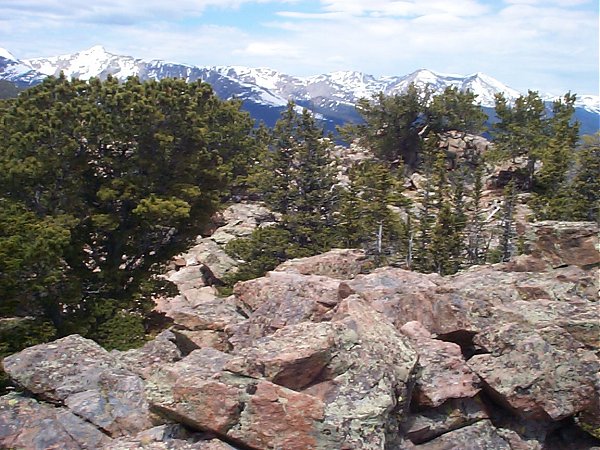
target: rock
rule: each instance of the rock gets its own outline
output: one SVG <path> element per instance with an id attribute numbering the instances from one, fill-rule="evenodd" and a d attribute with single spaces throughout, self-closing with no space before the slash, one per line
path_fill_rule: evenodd
<path id="1" fill-rule="evenodd" d="M 512 450 L 513 448 L 507 439 L 504 438 L 494 427 L 489 420 L 481 420 L 472 425 L 447 433 L 433 440 L 415 447 L 415 449 L 422 450 L 451 450 L 455 449 L 466 450 Z M 519 439 L 513 435 L 513 439 Z"/>
<path id="2" fill-rule="evenodd" d="M 228 274 L 234 274 L 237 270 L 237 262 L 226 253 L 222 247 L 210 238 L 204 238 L 199 240 L 197 244 L 186 252 L 183 256 L 187 261 L 195 261 L 196 264 L 206 266 L 214 277 L 219 280 L 223 280 Z"/>
<path id="3" fill-rule="evenodd" d="M 325 253 L 310 257 L 289 260 L 283 263 L 275 269 L 276 271 L 295 272 L 305 275 L 320 275 L 342 280 L 354 278 L 358 274 L 367 272 L 371 268 L 372 264 L 367 258 L 363 251 L 355 249 L 335 249 Z"/>
<path id="4" fill-rule="evenodd" d="M 481 377 L 492 396 L 524 418 L 560 420 L 590 408 L 595 392 L 595 376 L 600 369 L 596 356 L 591 352 L 577 347 L 577 342 L 559 327 L 547 327 L 536 331 L 524 329 L 515 324 L 492 325 L 475 337 L 474 342 L 489 354 L 474 355 L 468 362 L 469 366 Z"/>
<path id="5" fill-rule="evenodd" d="M 197 264 L 181 267 L 177 270 L 169 272 L 167 275 L 167 279 L 177 285 L 180 292 L 186 291 L 192 289 L 197 289 L 206 286 L 204 276 L 201 270 L 201 266 Z"/>
<path id="6" fill-rule="evenodd" d="M 586 268 L 597 267 L 600 263 L 600 253 L 598 245 L 598 225 L 593 222 L 567 222 L 544 221 L 531 224 L 525 235 L 525 245 L 528 253 L 538 259 L 545 261 L 553 267 L 558 267 L 568 265 L 573 265 Z"/>
<path id="7" fill-rule="evenodd" d="M 0 398 L 0 447 L 7 449 L 19 449 L 38 450 L 55 449 L 68 450 L 91 449 L 100 448 L 112 440 L 94 426 L 71 412 L 65 408 L 58 408 L 18 394 L 10 394 Z"/>
<path id="8" fill-rule="evenodd" d="M 144 393 L 143 383 L 139 376 L 129 370 L 114 357 L 94 342 L 76 335 L 72 335 L 52 342 L 31 347 L 4 359 L 3 363 L 5 372 L 18 384 L 41 399 L 57 404 L 66 406 L 71 412 L 95 425 L 112 436 L 134 434 L 152 426 L 147 402 Z"/>
<path id="9" fill-rule="evenodd" d="M 475 396 L 474 398 L 454 399 L 450 399 L 445 403 L 435 408 L 431 408 L 408 414 L 401 424 L 401 430 L 403 435 L 415 444 L 419 444 L 429 441 L 446 433 L 472 424 L 483 419 L 488 419 L 489 417 L 480 398 Z"/>
<path id="10" fill-rule="evenodd" d="M 258 227 L 263 227 L 273 225 L 277 219 L 276 215 L 264 206 L 256 203 L 246 203 L 236 203 L 228 207 L 222 213 L 222 218 L 226 223 L 220 227 L 211 235 L 211 239 L 220 245 L 224 245 L 233 239 L 247 237 Z"/>
<path id="11" fill-rule="evenodd" d="M 266 337 L 256 341 L 254 346 L 242 349 L 225 365 L 225 369 L 233 373 L 248 377 L 263 378 L 288 388 L 299 391 L 314 383 L 331 371 L 330 363 L 339 350 L 336 341 L 337 334 L 343 332 L 329 323 L 316 323 L 306 322 L 285 327 Z"/>
<path id="12" fill-rule="evenodd" d="M 409 322 L 400 328 L 401 332 L 408 337 L 419 356 L 419 363 L 420 369 L 418 374 L 412 401 L 417 408 L 440 406 L 449 399 L 474 397 L 480 390 L 480 379 L 473 372 L 465 362 L 460 347 L 456 344 L 433 339 L 430 333 L 419 322 Z"/>
<path id="13" fill-rule="evenodd" d="M 157 300 L 155 309 L 159 312 L 163 313 L 175 323 L 177 328 L 195 331 L 200 330 L 204 330 L 223 331 L 227 325 L 238 323 L 246 318 L 238 313 L 236 304 L 233 298 L 223 298 L 218 296 L 213 287 L 206 287 L 192 292 L 186 292 L 186 295 L 179 295 L 173 298 Z"/>
<path id="14" fill-rule="evenodd" d="M 241 380 L 239 385 L 231 384 L 220 381 L 224 365 L 230 360 L 231 356 L 211 348 L 203 348 L 192 352 L 186 357 L 173 365 L 165 366 L 159 371 L 155 372 L 146 382 L 146 394 L 153 408 L 169 419 L 177 421 L 198 430 L 211 431 L 224 435 L 237 421 L 242 408 L 242 396 L 245 388 L 248 384 L 248 380 Z"/>
<path id="15" fill-rule="evenodd" d="M 251 448 L 298 450 L 323 448 L 329 448 L 319 443 L 322 439 L 320 425 L 323 419 L 324 409 L 322 402 L 318 399 L 312 396 L 290 390 L 281 386 L 265 381 L 259 381 L 253 388 L 253 392 L 247 401 L 239 419 L 239 424 L 228 432 L 230 436 L 239 440 Z"/>
<path id="16" fill-rule="evenodd" d="M 226 333 L 222 331 L 208 330 L 190 330 L 173 328 L 172 331 L 177 339 L 177 345 L 186 356 L 194 350 L 207 347 L 211 347 L 220 351 L 226 352 L 230 350 L 230 345 L 228 341 Z"/>
<path id="17" fill-rule="evenodd" d="M 159 426 L 144 431 L 132 437 L 124 437 L 113 440 L 102 448 L 104 450 L 235 450 L 235 448 L 217 439 L 207 439 L 202 435 L 198 433 L 193 434 L 180 425 L 171 424 Z"/>
<path id="18" fill-rule="evenodd" d="M 288 448 L 292 449 L 315 448 L 319 424 L 323 417 L 321 401 L 309 395 L 299 393 L 267 381 L 232 375 L 223 369 L 232 356 L 207 348 L 194 351 L 183 360 L 154 375 L 148 383 L 148 397 L 157 411 L 168 418 L 175 419 L 195 429 L 208 431 L 237 440 L 253 448 Z"/>
<path id="19" fill-rule="evenodd" d="M 453 336 L 470 337 L 492 323 L 515 321 L 537 326 L 556 320 L 560 321 L 560 325 L 571 330 L 585 341 L 586 345 L 596 346 L 598 328 L 596 295 L 598 279 L 590 273 L 574 266 L 570 266 L 542 273 L 536 273 L 534 278 L 528 272 L 509 272 L 505 264 L 491 266 L 476 266 L 452 276 L 443 277 L 433 274 L 421 274 L 400 269 L 386 267 L 341 283 L 339 289 L 340 298 L 356 293 L 369 302 L 398 328 L 410 321 L 419 321 L 429 332 L 443 336 L 446 341 Z M 543 319 L 548 312 L 550 317 Z"/>
<path id="20" fill-rule="evenodd" d="M 307 322 L 290 325 L 256 341 L 254 347 L 240 349 L 233 354 L 225 354 L 209 348 L 194 351 L 182 360 L 153 374 L 147 384 L 147 395 L 154 409 L 169 419 L 178 421 L 198 430 L 206 430 L 253 448 L 319 449 L 340 448 L 379 449 L 399 431 L 396 412 L 406 409 L 416 366 L 417 357 L 407 340 L 390 324 L 358 297 L 351 297 L 339 305 L 330 323 L 315 323 Z"/>
<path id="21" fill-rule="evenodd" d="M 333 357 L 330 372 L 337 375 L 328 382 L 324 382 L 303 392 L 312 392 L 326 403 L 325 411 L 324 430 L 334 436 L 335 431 L 339 430 L 341 444 L 332 448 L 346 448 L 379 449 L 387 446 L 392 447 L 398 438 L 399 418 L 407 410 L 417 365 L 417 356 L 407 339 L 403 336 L 380 314 L 375 311 L 363 300 L 357 296 L 351 296 L 340 303 L 332 320 L 332 325 L 343 325 L 345 331 L 341 334 L 343 338 L 337 355 Z"/>
<path id="22" fill-rule="evenodd" d="M 339 281 L 331 278 L 314 275 L 303 275 L 293 272 L 270 272 L 265 277 L 235 284 L 234 295 L 239 308 L 245 311 L 249 318 L 244 321 L 226 327 L 230 342 L 236 348 L 252 346 L 255 340 L 286 326 L 308 321 L 318 322 L 330 318 L 334 306 L 339 302 L 338 293 Z"/>
<path id="23" fill-rule="evenodd" d="M 155 339 L 146 343 L 142 348 L 119 352 L 115 350 L 110 353 L 115 357 L 131 371 L 137 374 L 144 379 L 148 377 L 154 370 L 163 365 L 175 362 L 181 359 L 182 353 L 176 343 L 177 338 L 175 334 L 168 330 L 161 332 Z"/>

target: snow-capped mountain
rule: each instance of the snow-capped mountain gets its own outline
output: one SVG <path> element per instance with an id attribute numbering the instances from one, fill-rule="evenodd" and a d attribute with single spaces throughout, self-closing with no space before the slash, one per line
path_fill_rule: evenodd
<path id="1" fill-rule="evenodd" d="M 380 92 L 389 95 L 401 93 L 412 83 L 420 87 L 427 86 L 435 92 L 442 92 L 446 87 L 453 86 L 461 90 L 470 90 L 477 95 L 477 99 L 484 108 L 494 107 L 494 94 L 503 93 L 510 101 L 519 97 L 520 93 L 482 72 L 469 75 L 441 74 L 423 68 L 405 76 L 389 76 L 377 78 L 367 74 L 351 71 L 341 71 L 307 77 L 295 77 L 266 68 L 251 68 L 239 66 L 213 66 L 199 67 L 156 60 L 148 61 L 132 57 L 112 54 L 99 45 L 77 53 L 52 57 L 19 60 L 8 51 L 0 48 L 0 78 L 11 81 L 23 87 L 39 83 L 48 75 L 58 75 L 61 71 L 68 77 L 87 79 L 94 77 L 106 78 L 109 74 L 123 80 L 130 76 L 138 76 L 142 80 L 172 77 L 184 79 L 190 82 L 200 79 L 211 84 L 218 95 L 223 98 L 235 97 L 242 100 L 245 108 L 259 118 L 271 124 L 291 98 L 300 106 L 308 108 L 332 124 L 358 119 L 353 105 L 361 98 L 370 97 Z M 582 110 L 581 114 L 600 114 L 600 97 L 591 95 L 578 96 L 577 106 Z"/>

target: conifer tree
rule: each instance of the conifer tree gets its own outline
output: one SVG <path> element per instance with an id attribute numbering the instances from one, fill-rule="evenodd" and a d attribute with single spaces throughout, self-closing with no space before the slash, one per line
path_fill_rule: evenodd
<path id="1" fill-rule="evenodd" d="M 477 265 L 485 261 L 486 257 L 485 252 L 485 239 L 483 235 L 483 226 L 482 207 L 481 203 L 483 183 L 483 163 L 477 157 L 474 175 L 473 187 L 471 195 L 471 213 L 467 223 L 467 263 L 470 265 Z"/>
<path id="2" fill-rule="evenodd" d="M 404 256 L 406 252 L 406 225 L 402 221 L 397 211 L 392 211 L 392 207 L 404 209 L 408 204 L 407 200 L 402 196 L 403 185 L 397 176 L 401 169 L 395 171 L 390 168 L 389 164 L 374 160 L 367 160 L 358 164 L 350 170 L 350 184 L 347 190 L 343 195 L 338 220 L 337 234 L 341 236 L 341 242 L 353 247 L 361 246 L 381 261 L 385 260 L 389 261 L 389 256 Z"/>
<path id="3" fill-rule="evenodd" d="M 515 237 L 516 237 L 515 223 L 516 195 L 516 187 L 514 181 L 510 181 L 504 189 L 504 197 L 502 209 L 502 214 L 500 226 L 501 230 L 500 236 L 499 247 L 501 257 L 501 261 L 505 262 L 509 261 L 516 251 Z"/>
<path id="4" fill-rule="evenodd" d="M 568 193 L 569 191 L 571 201 L 569 202 L 570 220 L 584 220 L 600 222 L 600 175 L 600 133 L 591 136 L 584 136 L 582 144 L 576 153 L 576 158 L 573 178 L 570 183 Z"/>
<path id="5" fill-rule="evenodd" d="M 60 335 L 77 332 L 97 340 L 110 347 L 123 347 L 143 342 L 143 319 L 153 306 L 151 297 L 167 290 L 168 286 L 155 276 L 159 261 L 166 261 L 197 233 L 197 229 L 215 210 L 233 181 L 244 173 L 245 152 L 253 151 L 252 124 L 247 114 L 241 112 L 239 102 L 220 102 L 206 83 L 168 79 L 143 83 L 134 77 L 121 84 L 115 78 L 69 81 L 62 75 L 25 91 L 3 111 L 0 123 L 0 201 L 10 206 L 0 212 L 2 225 L 14 220 L 26 224 L 21 231 L 8 227 L 8 240 L 24 240 L 43 224 L 49 230 L 36 236 L 30 250 L 38 252 L 47 247 L 47 258 L 36 253 L 0 254 L 0 267 L 11 266 L 20 274 L 15 277 L 42 277 L 47 282 L 27 285 L 12 310 L 14 314 L 29 314 L 50 321 Z M 0 293 L 6 305 L 13 286 Z M 47 260 L 49 265 L 42 269 L 37 262 Z"/>

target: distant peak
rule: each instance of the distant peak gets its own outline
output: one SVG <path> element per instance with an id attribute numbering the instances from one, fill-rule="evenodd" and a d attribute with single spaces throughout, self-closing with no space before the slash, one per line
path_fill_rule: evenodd
<path id="1" fill-rule="evenodd" d="M 3 58 L 14 61 L 18 61 L 16 57 L 15 57 L 7 50 L 1 47 L 0 48 L 0 57 Z"/>
<path id="2" fill-rule="evenodd" d="M 96 45 L 82 52 L 83 53 L 108 53 L 105 48 L 101 45 Z"/>

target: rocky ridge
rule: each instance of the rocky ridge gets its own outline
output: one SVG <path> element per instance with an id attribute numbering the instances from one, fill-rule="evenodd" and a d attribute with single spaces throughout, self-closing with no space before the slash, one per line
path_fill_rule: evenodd
<path id="1" fill-rule="evenodd" d="M 0 447 L 36 449 L 310 449 L 600 449 L 600 442 L 592 436 L 600 426 L 599 366 L 600 334 L 597 269 L 600 262 L 596 226 L 590 223 L 539 222 L 526 233 L 527 253 L 508 263 L 475 267 L 448 278 L 387 267 L 372 270 L 361 251 L 340 249 L 310 258 L 289 261 L 264 277 L 237 284 L 231 297 L 220 298 L 212 286 L 221 274 L 219 258 L 210 259 L 205 246 L 249 233 L 253 227 L 273 221 L 273 217 L 258 206 L 246 204 L 233 206 L 217 223 L 210 238 L 200 238 L 196 247 L 174 261 L 168 276 L 180 286 L 180 296 L 158 305 L 175 323 L 139 350 L 107 352 L 93 342 L 75 335 L 26 349 L 3 360 L 4 369 L 23 392 L 0 397 Z"/>

